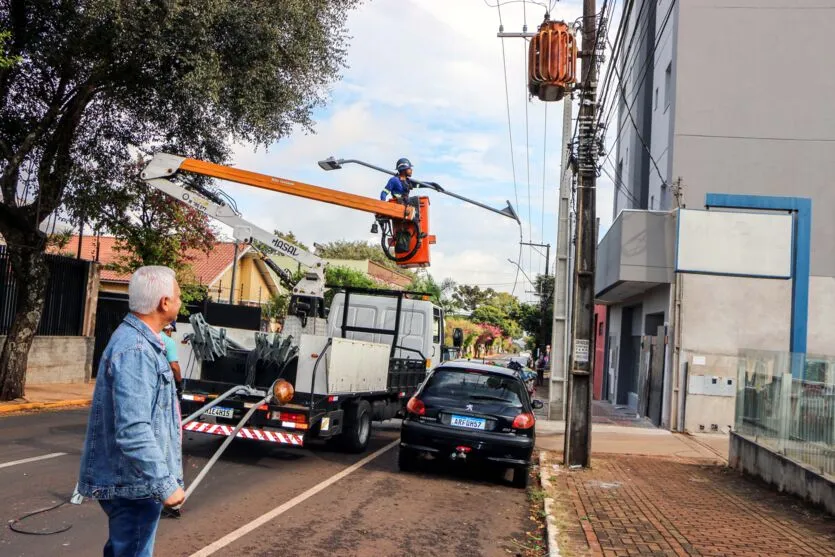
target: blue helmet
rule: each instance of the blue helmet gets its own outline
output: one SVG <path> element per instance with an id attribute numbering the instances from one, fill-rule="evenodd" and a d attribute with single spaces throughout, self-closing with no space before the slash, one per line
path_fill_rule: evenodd
<path id="1" fill-rule="evenodd" d="M 409 159 L 405 158 L 399 158 L 396 163 L 396 169 L 398 172 L 402 172 L 413 167 Z"/>

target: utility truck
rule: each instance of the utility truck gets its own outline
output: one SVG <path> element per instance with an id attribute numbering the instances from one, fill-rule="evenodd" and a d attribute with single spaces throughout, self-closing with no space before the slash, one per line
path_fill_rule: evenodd
<path id="1" fill-rule="evenodd" d="M 185 381 L 182 398 L 184 430 L 209 435 L 229 436 L 299 447 L 312 437 L 336 441 L 348 451 L 361 452 L 368 446 L 371 420 L 387 420 L 402 414 L 407 401 L 426 377 L 427 371 L 447 353 L 443 348 L 444 314 L 424 293 L 346 288 L 336 293 L 329 308 L 325 308 L 325 260 L 243 219 L 232 200 L 222 192 L 189 180 L 184 172 L 233 181 L 374 213 L 383 230 L 383 248 L 387 256 L 402 267 L 428 266 L 428 245 L 435 241 L 428 233 L 428 199 L 412 205 L 401 205 L 173 155 L 156 154 L 140 175 L 151 186 L 230 227 L 236 240 L 254 246 L 262 255 L 263 260 L 292 292 L 289 309 L 281 334 L 255 333 L 255 350 L 248 350 L 225 338 L 225 331 L 212 328 L 199 314 L 190 317 L 194 330 L 190 340 L 194 354 L 201 363 L 199 377 Z M 273 253 L 288 256 L 307 270 L 298 282 L 268 256 Z"/>

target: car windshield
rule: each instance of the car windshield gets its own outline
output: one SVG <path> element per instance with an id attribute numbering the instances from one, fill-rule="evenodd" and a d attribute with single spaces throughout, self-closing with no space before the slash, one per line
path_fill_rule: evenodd
<path id="1" fill-rule="evenodd" d="M 518 407 L 522 406 L 521 390 L 522 386 L 518 380 L 512 377 L 477 371 L 440 369 L 433 373 L 423 391 L 423 395 L 431 397 L 458 398 L 477 401 L 495 401 Z"/>

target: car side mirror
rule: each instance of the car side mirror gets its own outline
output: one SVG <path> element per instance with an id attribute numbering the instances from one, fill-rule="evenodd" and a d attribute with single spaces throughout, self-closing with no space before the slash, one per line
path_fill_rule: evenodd
<path id="1" fill-rule="evenodd" d="M 454 328 L 452 336 L 453 342 L 453 346 L 457 348 L 461 348 L 463 346 L 464 336 L 463 330 L 460 328 Z"/>
<path id="2" fill-rule="evenodd" d="M 532 401 L 532 408 L 535 409 L 541 409 L 544 407 L 544 403 L 540 400 L 536 399 Z"/>

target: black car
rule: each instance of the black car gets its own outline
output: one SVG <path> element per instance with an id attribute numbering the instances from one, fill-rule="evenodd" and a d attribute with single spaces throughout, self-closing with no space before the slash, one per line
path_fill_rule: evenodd
<path id="1" fill-rule="evenodd" d="M 535 420 L 533 409 L 542 408 L 542 401 L 531 401 L 525 386 L 514 370 L 497 366 L 460 361 L 444 363 L 433 370 L 407 405 L 407 412 L 402 424 L 399 463 L 400 470 L 408 470 L 413 468 L 420 453 L 429 453 L 437 458 L 468 461 L 479 460 L 513 468 L 513 483 L 518 487 L 526 487 L 531 456 L 535 441 Z"/>

